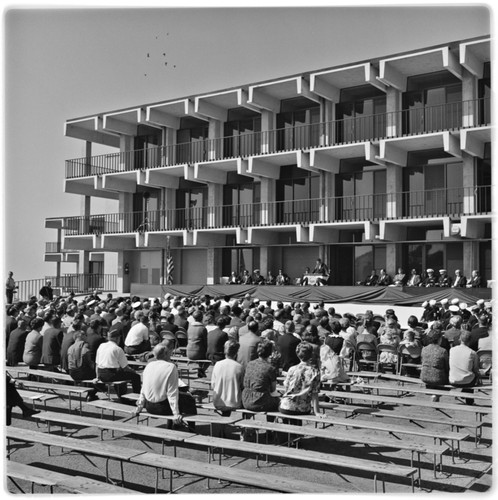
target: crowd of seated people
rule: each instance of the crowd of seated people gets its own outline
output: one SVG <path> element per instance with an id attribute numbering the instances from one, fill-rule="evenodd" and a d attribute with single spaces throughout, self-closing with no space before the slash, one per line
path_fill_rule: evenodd
<path id="1" fill-rule="evenodd" d="M 431 386 L 447 383 L 466 388 L 478 382 L 467 367 L 474 367 L 476 350 L 489 348 L 492 317 L 492 304 L 481 300 L 471 307 L 456 300 L 424 303 L 424 312 L 420 318 L 411 315 L 406 325 L 400 324 L 393 309 L 387 309 L 383 318 L 368 310 L 364 314 L 338 313 L 334 307 L 326 307 L 323 301 L 312 306 L 309 302 L 285 304 L 260 301 L 247 293 L 243 299 L 171 296 L 146 300 L 136 297 L 100 298 L 96 293 L 83 298 L 57 297 L 50 301 L 35 298 L 9 305 L 6 313 L 6 364 L 10 367 L 22 362 L 32 367 L 67 372 L 76 380 L 95 378 L 93 398 L 99 397 L 103 382 L 129 381 L 134 392 L 141 394 L 142 407 L 169 412 L 179 417 L 182 412 L 182 398 L 177 401 L 178 375 L 171 367 L 171 355 L 182 342 L 189 359 L 198 361 L 200 378 L 211 368 L 214 404 L 224 414 L 241 407 L 255 411 L 272 411 L 278 409 L 291 415 L 316 412 L 320 384 L 337 384 L 346 379 L 345 371 L 351 367 L 351 357 L 360 342 L 367 342 L 376 347 L 380 344 L 404 346 L 412 358 L 420 357 L 422 366 L 421 379 Z M 165 393 L 157 392 L 155 382 L 149 381 L 145 393 L 139 375 L 128 362 L 141 356 L 149 364 L 161 359 L 161 365 L 168 368 L 167 375 L 159 370 L 148 370 L 148 377 L 164 377 Z M 276 392 L 277 376 L 285 374 L 281 393 Z M 381 362 L 394 361 L 387 354 Z"/>

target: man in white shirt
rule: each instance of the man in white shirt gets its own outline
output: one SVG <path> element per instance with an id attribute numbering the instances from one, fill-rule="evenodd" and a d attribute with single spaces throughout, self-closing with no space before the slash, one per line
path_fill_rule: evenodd
<path id="1" fill-rule="evenodd" d="M 469 347 L 472 337 L 470 332 L 463 330 L 460 336 L 460 344 L 450 349 L 449 354 L 449 383 L 454 386 L 464 388 L 461 392 L 472 392 L 465 389 L 476 385 L 479 380 L 479 362 L 478 357 L 475 351 Z M 470 405 L 474 403 L 473 399 L 467 397 L 466 403 Z"/>
<path id="2" fill-rule="evenodd" d="M 128 362 L 125 354 L 123 350 L 118 344 L 120 337 L 119 332 L 115 331 L 108 332 L 108 341 L 101 344 L 97 350 L 95 364 L 96 362 L 97 374 L 98 378 L 103 382 L 125 381 L 130 381 L 132 385 L 132 389 L 134 393 L 139 393 L 141 388 L 141 382 L 140 375 L 128 366 Z M 119 397 L 123 395 L 117 387 Z"/>
<path id="3" fill-rule="evenodd" d="M 142 387 L 137 405 L 137 415 L 145 408 L 149 413 L 163 415 L 173 415 L 175 424 L 180 424 L 182 421 L 179 404 L 179 380 L 177 367 L 170 360 L 170 356 L 174 349 L 174 340 L 165 340 L 160 344 L 156 345 L 153 350 L 155 360 L 147 364 L 144 370 L 142 378 L 143 382 Z"/>
<path id="4" fill-rule="evenodd" d="M 150 350 L 148 318 L 142 311 L 138 311 L 135 316 L 137 323 L 131 327 L 126 337 L 124 344 L 125 345 L 124 350 L 127 355 L 139 354 Z"/>
<path id="5" fill-rule="evenodd" d="M 242 401 L 241 399 L 242 395 L 244 370 L 241 364 L 236 361 L 239 345 L 235 340 L 227 340 L 224 345 L 225 359 L 219 361 L 214 365 L 211 377 L 211 385 L 213 392 L 213 404 L 216 409 L 220 411 L 222 416 L 230 416 L 231 411 L 242 407 Z"/>

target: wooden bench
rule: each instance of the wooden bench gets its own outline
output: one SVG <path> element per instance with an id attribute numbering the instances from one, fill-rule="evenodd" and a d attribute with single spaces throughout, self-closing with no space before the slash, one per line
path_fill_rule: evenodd
<path id="1" fill-rule="evenodd" d="M 482 406 L 425 401 L 418 399 L 384 396 L 380 396 L 353 391 L 347 393 L 347 398 L 351 400 L 363 400 L 372 403 L 398 405 L 415 406 L 435 409 L 443 413 L 452 410 L 458 412 L 474 413 L 480 422 L 483 415 L 491 414 L 492 408 Z M 330 397 L 335 397 L 344 398 L 344 392 L 336 391 L 326 391 L 323 393 Z"/>
<path id="2" fill-rule="evenodd" d="M 449 443 L 452 451 L 452 459 L 454 462 L 454 451 L 460 452 L 460 442 L 471 436 L 467 433 L 449 432 L 445 432 L 439 429 L 435 430 L 423 429 L 415 427 L 376 423 L 359 419 L 344 419 L 327 416 L 326 417 L 313 415 L 288 415 L 278 412 L 268 412 L 267 415 L 275 418 L 275 420 L 292 419 L 304 422 L 320 423 L 323 427 L 332 426 L 343 426 L 349 428 L 385 432 L 399 438 L 399 434 L 433 439 L 434 441 L 439 440 L 440 443 Z"/>
<path id="3" fill-rule="evenodd" d="M 93 389 L 62 384 L 52 384 L 21 379 L 16 379 L 16 386 L 22 388 L 29 388 L 37 390 L 49 392 L 60 397 L 65 394 L 68 398 L 69 411 L 73 410 L 71 409 L 72 394 L 79 396 L 79 410 L 81 415 L 82 409 L 82 399 L 87 397 L 89 392 Z"/>
<path id="4" fill-rule="evenodd" d="M 404 439 L 400 440 L 383 436 L 382 437 L 368 436 L 353 430 L 347 432 L 330 429 L 318 429 L 308 426 L 304 427 L 285 424 L 277 424 L 268 422 L 251 420 L 244 420 L 236 423 L 235 425 L 240 428 L 281 432 L 289 436 L 289 443 L 291 440 L 291 436 L 295 435 L 303 437 L 307 436 L 343 442 L 373 446 L 408 450 L 411 454 L 411 462 L 410 464 L 413 468 L 414 456 L 417 453 L 418 471 L 418 480 L 420 485 L 421 477 L 420 454 L 427 454 L 433 455 L 433 469 L 434 477 L 436 477 L 437 461 L 439 455 L 439 462 L 440 470 L 442 470 L 442 455 L 451 449 L 447 444 L 440 444 L 416 443 Z M 256 434 L 257 443 L 260 435 Z"/>
<path id="5" fill-rule="evenodd" d="M 376 417 L 386 417 L 398 420 L 406 420 L 419 425 L 418 422 L 425 422 L 433 424 L 449 425 L 452 432 L 456 427 L 457 431 L 462 428 L 470 429 L 474 432 L 475 440 L 475 444 L 477 447 L 478 442 L 482 436 L 482 428 L 483 424 L 482 422 L 461 420 L 454 418 L 449 419 L 446 417 L 440 418 L 426 414 L 419 415 L 412 412 L 408 415 L 404 415 L 394 411 L 395 410 L 376 410 L 367 413 L 370 415 Z"/>
<path id="6" fill-rule="evenodd" d="M 327 453 L 282 447 L 257 443 L 244 442 L 207 436 L 197 435 L 186 439 L 184 443 L 207 447 L 209 462 L 213 449 L 220 449 L 219 457 L 220 463 L 223 450 L 242 453 L 249 453 L 256 456 L 257 461 L 260 455 L 270 456 L 276 458 L 291 459 L 307 463 L 311 462 L 325 465 L 331 468 L 354 470 L 372 473 L 374 482 L 374 492 L 377 492 L 377 478 L 382 479 L 383 487 L 385 493 L 385 476 L 391 476 L 407 478 L 411 478 L 412 492 L 414 488 L 414 476 L 418 471 L 414 468 L 384 463 L 352 457 Z"/>
<path id="7" fill-rule="evenodd" d="M 108 463 L 111 459 L 119 461 L 121 468 L 121 481 L 124 486 L 124 480 L 123 461 L 128 461 L 133 457 L 143 453 L 143 451 L 111 445 L 100 441 L 97 447 L 93 441 L 73 438 L 46 433 L 23 428 L 17 428 L 10 425 L 6 431 L 7 444 L 10 448 L 10 441 L 30 442 L 44 445 L 48 447 L 48 451 L 50 456 L 50 447 L 57 446 L 66 449 L 70 449 L 84 455 L 98 456 L 103 457 L 106 461 L 106 468 L 105 473 L 106 481 L 109 481 Z"/>
<path id="8" fill-rule="evenodd" d="M 53 399 L 55 399 L 59 396 L 53 394 L 49 394 L 32 391 L 25 390 L 21 389 L 18 389 L 18 393 L 24 400 L 28 400 L 32 402 L 34 410 L 36 406 L 35 402 L 42 402 L 46 411 L 46 402 Z"/>
<path id="9" fill-rule="evenodd" d="M 82 476 L 64 474 L 46 469 L 16 462 L 8 460 L 6 467 L 6 475 L 22 493 L 25 493 L 15 480 L 23 480 L 31 483 L 31 493 L 34 494 L 34 485 L 50 486 L 50 493 L 53 494 L 54 487 L 60 488 L 70 493 L 91 494 L 116 494 L 120 493 L 127 494 L 138 494 L 139 492 L 111 484 L 98 481 Z"/>
<path id="10" fill-rule="evenodd" d="M 112 431 L 113 436 L 115 431 L 131 434 L 145 438 L 160 439 L 162 444 L 162 454 L 164 454 L 166 441 L 173 443 L 174 456 L 176 456 L 176 444 L 184 441 L 188 437 L 196 435 L 191 433 L 137 424 L 116 420 L 108 420 L 100 418 L 75 416 L 52 412 L 44 412 L 34 416 L 36 419 L 47 422 L 48 432 L 51 433 L 51 424 L 55 423 L 60 425 L 62 430 L 66 426 L 71 426 L 94 427 L 100 429 L 100 436 L 102 441 L 104 431 Z"/>
<path id="11" fill-rule="evenodd" d="M 53 381 L 74 384 L 75 382 L 73 378 L 67 373 L 50 371 L 47 370 L 31 369 L 28 367 L 21 367 L 18 366 L 14 367 L 6 367 L 5 369 L 12 377 L 17 379 L 21 374 L 33 377 L 53 380 Z"/>
<path id="12" fill-rule="evenodd" d="M 240 417 L 225 417 L 210 415 L 184 415 L 183 419 L 185 423 L 205 424 L 209 425 L 211 434 L 213 431 L 213 425 L 231 425 L 239 421 Z M 100 400 L 89 402 L 88 405 L 101 409 L 101 417 L 103 418 L 105 411 L 110 411 L 114 420 L 116 413 L 123 413 L 133 417 L 136 411 L 136 407 L 129 405 L 122 404 L 109 401 Z M 148 424 L 150 418 L 160 419 L 170 421 L 174 420 L 173 415 L 158 415 L 149 413 L 144 410 L 136 416 L 137 422 L 145 422 Z"/>
<path id="13" fill-rule="evenodd" d="M 393 391 L 400 393 L 406 393 L 421 394 L 429 396 L 433 395 L 460 398 L 471 398 L 491 402 L 492 396 L 489 394 L 482 394 L 476 392 L 470 396 L 469 393 L 465 393 L 458 389 L 452 386 L 450 390 L 435 389 L 423 387 L 405 386 L 394 386 L 366 383 L 368 384 L 357 384 L 353 387 L 364 389 L 375 390 L 378 395 L 380 390 Z"/>
<path id="14" fill-rule="evenodd" d="M 95 447 L 95 442 L 12 427 L 8 427 L 6 434 L 9 448 L 12 441 L 31 442 L 50 446 L 58 446 L 87 455 L 104 457 L 107 461 L 111 459 L 119 460 L 121 467 L 121 480 L 124 485 L 124 477 L 123 462 L 156 468 L 156 479 L 155 490 L 157 494 L 159 477 L 158 471 L 166 469 L 170 471 L 170 486 L 169 491 L 173 493 L 173 471 L 190 474 L 200 477 L 229 481 L 235 483 L 272 491 L 291 493 L 328 493 L 334 489 L 332 486 L 287 478 L 269 474 L 238 469 L 181 458 L 134 450 L 101 442 Z M 106 467 L 106 480 L 109 480 L 108 467 Z"/>

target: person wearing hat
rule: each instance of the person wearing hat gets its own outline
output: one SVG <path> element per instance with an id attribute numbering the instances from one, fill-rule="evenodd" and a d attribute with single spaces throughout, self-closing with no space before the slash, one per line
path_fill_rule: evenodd
<path id="1" fill-rule="evenodd" d="M 255 269 L 254 272 L 252 279 L 253 283 L 256 285 L 265 285 L 265 280 L 263 276 L 261 274 L 259 269 Z"/>
<path id="2" fill-rule="evenodd" d="M 451 317 L 449 321 L 449 325 L 448 329 L 444 332 L 443 336 L 447 339 L 451 347 L 460 343 L 460 337 L 462 333 L 461 327 L 462 323 L 462 317 L 456 314 Z"/>
<path id="3" fill-rule="evenodd" d="M 460 269 L 456 269 L 455 272 L 455 277 L 451 286 L 453 288 L 457 288 L 466 287 L 467 281 L 466 277 L 462 274 Z"/>
<path id="4" fill-rule="evenodd" d="M 445 325 L 451 316 L 451 312 L 450 314 L 448 303 L 449 305 L 449 301 L 446 297 L 440 301 L 441 307 L 439 308 L 438 315 L 438 319 L 444 323 Z"/>
<path id="5" fill-rule="evenodd" d="M 470 319 L 471 315 L 470 311 L 468 310 L 468 306 L 466 303 L 462 302 L 460 303 L 459 304 L 460 314 L 462 317 L 463 323 L 468 323 L 466 322 Z"/>
<path id="6" fill-rule="evenodd" d="M 452 279 L 448 274 L 447 270 L 445 269 L 440 269 L 439 271 L 440 275 L 438 281 L 438 286 L 441 287 L 451 287 L 452 283 Z"/>
<path id="7" fill-rule="evenodd" d="M 433 287 L 437 286 L 438 281 L 434 274 L 434 270 L 432 268 L 428 268 L 426 272 L 427 274 L 426 278 L 423 280 L 419 286 L 424 287 Z"/>
<path id="8" fill-rule="evenodd" d="M 435 321 L 437 318 L 437 314 L 438 308 L 437 310 L 436 304 L 437 304 L 435 300 L 430 300 L 432 301 L 424 301 L 422 304 L 422 308 L 423 306 L 424 310 L 420 319 L 420 322 L 425 323 L 432 322 L 430 321 Z"/>

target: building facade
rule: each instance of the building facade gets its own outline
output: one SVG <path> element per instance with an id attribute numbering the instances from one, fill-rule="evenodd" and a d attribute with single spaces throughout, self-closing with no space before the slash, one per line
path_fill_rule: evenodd
<path id="1" fill-rule="evenodd" d="M 103 272 L 107 252 L 117 253 L 117 289 L 129 293 L 132 283 L 165 284 L 167 254 L 174 259 L 173 283 L 216 284 L 233 271 L 260 269 L 262 276 L 282 270 L 294 280 L 320 256 L 331 270 L 330 285 L 351 285 L 367 277 L 372 269 L 384 268 L 393 275 L 399 267 L 418 270 L 447 268 L 451 276 L 459 268 L 468 277 L 473 269 L 480 270 L 484 283 L 491 278 L 491 49 L 489 37 L 454 42 L 410 52 L 228 89 L 68 120 L 65 125 L 65 135 L 86 141 L 86 157 L 66 160 L 65 192 L 82 195 L 82 215 L 48 220 L 46 225 L 59 231 L 55 262 L 74 257 L 83 272 Z M 95 197 L 117 200 L 117 212 L 92 214 L 91 200 Z M 92 155 L 94 144 L 112 148 L 108 154 Z"/>

